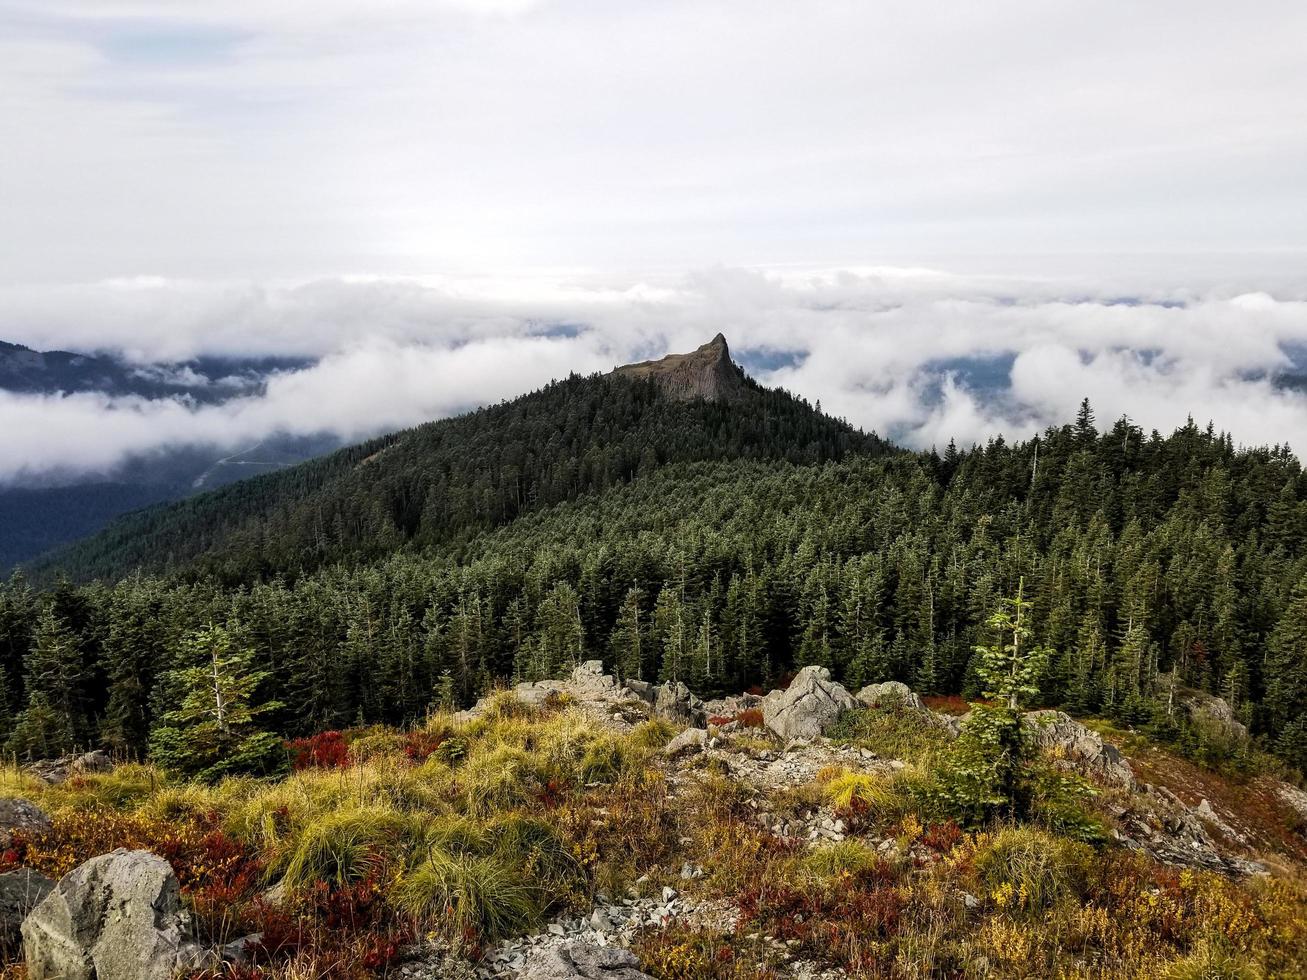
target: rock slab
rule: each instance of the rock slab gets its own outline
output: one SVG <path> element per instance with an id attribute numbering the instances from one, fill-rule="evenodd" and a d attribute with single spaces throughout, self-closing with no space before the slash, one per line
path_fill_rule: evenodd
<path id="1" fill-rule="evenodd" d="M 20 927 L 25 918 L 55 887 L 54 881 L 30 869 L 22 868 L 0 876 L 0 948 L 7 956 L 16 951 L 21 941 Z"/>
<path id="2" fill-rule="evenodd" d="M 574 941 L 559 946 L 531 950 L 518 980 L 653 980 L 649 976 L 638 969 L 638 959 L 626 949 L 594 945 L 581 941 Z"/>
<path id="3" fill-rule="evenodd" d="M 91 859 L 66 875 L 24 921 L 21 928 L 28 980 L 167 980 L 195 953 L 187 938 L 176 876 L 165 859 L 146 851 L 117 850 Z"/>

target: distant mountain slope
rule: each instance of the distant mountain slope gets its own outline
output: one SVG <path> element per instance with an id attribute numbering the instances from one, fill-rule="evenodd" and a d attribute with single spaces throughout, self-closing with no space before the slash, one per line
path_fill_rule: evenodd
<path id="1" fill-rule="evenodd" d="M 147 398 L 186 397 L 200 403 L 219 403 L 235 397 L 260 392 L 268 375 L 276 371 L 303 368 L 312 362 L 297 358 L 200 358 L 176 363 L 137 365 L 107 354 L 89 354 L 64 351 L 37 351 L 21 345 L 0 341 L 0 389 L 25 394 L 65 394 L 94 392 L 112 397 L 135 396 Z"/>
<path id="2" fill-rule="evenodd" d="M 720 336 L 689 356 L 619 369 L 608 376 L 572 377 L 510 402 L 369 441 L 316 460 L 180 502 L 124 517 L 101 533 L 33 566 L 37 573 L 65 572 L 78 578 L 119 576 L 137 568 L 202 570 L 232 581 L 305 571 L 334 560 L 375 558 L 402 548 L 431 545 L 506 523 L 523 513 L 629 481 L 669 463 L 744 458 L 814 463 L 840 458 L 851 451 L 887 451 L 887 443 L 821 414 L 794 396 L 758 386 L 730 361 L 725 341 Z"/>
<path id="3" fill-rule="evenodd" d="M 195 492 L 287 466 L 339 447 L 341 440 L 329 435 L 302 437 L 275 435 L 233 454 L 233 447 L 191 445 L 128 460 L 112 472 L 0 486 L 0 572 L 103 528 L 112 518 L 154 503 L 180 499 Z M 219 404 L 238 397 L 260 395 L 273 372 L 305 368 L 313 362 L 298 358 L 240 358 L 204 357 L 177 363 L 135 364 L 111 354 L 34 350 L 22 345 L 0 341 L 0 391 L 22 396 L 62 397 L 93 394 L 118 399 L 171 399 L 194 404 Z"/>

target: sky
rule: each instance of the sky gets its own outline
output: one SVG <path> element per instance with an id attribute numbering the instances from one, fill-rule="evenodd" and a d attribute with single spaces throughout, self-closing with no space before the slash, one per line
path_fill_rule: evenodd
<path id="1" fill-rule="evenodd" d="M 1307 442 L 1307 400 L 1267 381 L 1307 339 L 1307 5 L 1297 2 L 999 0 L 913 4 L 875 0 L 257 0 L 0 0 L 0 338 L 46 348 L 119 351 L 141 363 L 209 354 L 292 353 L 320 362 L 275 379 L 264 396 L 205 410 L 177 402 L 0 396 L 0 480 L 62 469 L 107 471 L 127 454 L 198 440 L 228 443 L 275 430 L 330 430 L 350 438 L 512 396 L 559 375 L 695 346 L 722 329 L 764 382 L 784 385 L 863 425 L 918 445 L 1025 435 L 1065 418 L 1082 396 L 1164 432 L 1194 413 L 1248 443 Z M 1004 375 L 1001 395 L 975 391 L 956 360 L 990 358 Z"/>

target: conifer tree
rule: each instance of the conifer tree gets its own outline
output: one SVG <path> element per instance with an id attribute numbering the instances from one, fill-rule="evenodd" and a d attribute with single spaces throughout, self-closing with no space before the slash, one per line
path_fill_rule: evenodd
<path id="1" fill-rule="evenodd" d="M 1304 658 L 1307 654 L 1307 575 L 1298 582 L 1283 614 L 1268 641 L 1264 669 L 1266 689 L 1264 703 L 1270 736 L 1279 752 L 1293 764 L 1307 772 L 1307 672 L 1304 668 Z"/>
<path id="2" fill-rule="evenodd" d="M 1016 598 L 1003 600 L 1003 605 L 988 618 L 986 625 L 993 635 L 993 643 L 977 647 L 974 667 L 989 703 L 973 704 L 945 771 L 942 790 L 950 808 L 974 824 L 995 816 L 1021 817 L 1029 808 L 1029 766 L 1033 751 L 1023 725 L 1022 708 L 1039 694 L 1038 681 L 1046 666 L 1049 651 L 1031 644 L 1032 633 L 1028 624 L 1031 605 L 1024 597 L 1024 580 L 1020 581 Z"/>
<path id="3" fill-rule="evenodd" d="M 235 647 L 228 629 L 211 625 L 192 634 L 185 641 L 181 659 L 189 665 L 175 672 L 171 679 L 182 694 L 181 703 L 166 713 L 151 735 L 151 756 L 163 769 L 208 782 L 233 773 L 269 774 L 283 769 L 287 758 L 280 739 L 261 727 L 261 717 L 282 706 L 278 702 L 257 700 L 257 691 L 269 674 L 252 668 L 253 652 Z"/>

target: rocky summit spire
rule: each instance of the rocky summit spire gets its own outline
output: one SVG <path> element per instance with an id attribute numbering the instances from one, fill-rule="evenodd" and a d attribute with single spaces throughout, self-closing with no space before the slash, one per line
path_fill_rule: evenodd
<path id="1" fill-rule="evenodd" d="M 743 396 L 748 387 L 744 372 L 731 361 L 727 339 L 719 332 L 714 338 L 691 353 L 681 354 L 670 354 L 658 360 L 647 361 L 616 368 L 615 374 L 638 378 L 653 378 L 670 397 L 686 400 L 699 397 L 712 401 L 729 401 Z"/>

